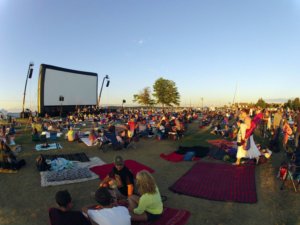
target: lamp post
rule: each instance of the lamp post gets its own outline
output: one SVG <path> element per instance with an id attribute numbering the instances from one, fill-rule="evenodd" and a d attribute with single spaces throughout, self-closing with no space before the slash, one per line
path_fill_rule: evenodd
<path id="1" fill-rule="evenodd" d="M 62 105 L 64 100 L 64 96 L 60 95 L 59 98 L 60 103 L 61 101 L 60 115 L 61 118 L 62 116 Z"/>
<path id="2" fill-rule="evenodd" d="M 23 118 L 25 118 L 25 98 L 27 86 L 28 78 L 29 80 L 32 76 L 34 63 L 32 62 L 30 62 L 28 69 L 26 80 L 25 85 L 23 97 L 22 111 L 21 116 Z"/>
<path id="3" fill-rule="evenodd" d="M 126 100 L 124 98 L 122 101 L 122 111 L 124 114 L 124 103 L 126 103 Z"/>
<path id="4" fill-rule="evenodd" d="M 107 79 L 106 87 L 108 87 L 110 83 L 109 77 L 107 74 L 103 79 L 100 91 L 98 101 L 98 107 L 100 107 L 100 101 L 103 87 L 105 79 Z"/>

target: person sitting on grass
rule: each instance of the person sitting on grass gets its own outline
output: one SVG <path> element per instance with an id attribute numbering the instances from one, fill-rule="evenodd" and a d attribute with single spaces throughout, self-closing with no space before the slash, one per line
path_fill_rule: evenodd
<path id="1" fill-rule="evenodd" d="M 78 134 L 75 133 L 72 126 L 69 126 L 68 128 L 67 139 L 70 143 L 71 142 L 78 140 Z"/>
<path id="2" fill-rule="evenodd" d="M 134 177 L 131 171 L 124 165 L 124 161 L 122 157 L 120 156 L 116 156 L 114 160 L 114 166 L 110 173 L 103 179 L 99 186 L 102 187 L 108 187 L 111 189 L 111 193 L 118 199 L 123 199 L 128 197 L 132 195 L 133 194 L 134 178 Z"/>
<path id="3" fill-rule="evenodd" d="M 88 206 L 90 207 L 85 207 L 82 209 L 83 213 L 87 215 L 93 225 L 129 225 L 131 224 L 129 211 L 126 207 L 122 206 L 115 206 L 113 202 L 114 202 L 114 199 L 110 193 L 107 187 L 100 187 L 95 193 L 95 200 L 97 201 L 98 205 Z"/>
<path id="4" fill-rule="evenodd" d="M 122 141 L 120 136 L 119 138 L 116 134 L 116 130 L 115 126 L 109 126 L 108 131 L 104 131 L 104 136 L 112 143 L 113 149 L 117 150 L 121 150 L 124 146 L 122 142 L 119 141 Z"/>
<path id="5" fill-rule="evenodd" d="M 93 129 L 92 129 L 89 134 L 89 137 L 88 137 L 91 144 L 92 145 L 94 145 L 98 137 L 95 130 Z"/>
<path id="6" fill-rule="evenodd" d="M 51 225 L 91 225 L 89 219 L 84 216 L 82 212 L 78 211 L 75 211 L 71 210 L 73 206 L 72 201 L 72 199 L 70 193 L 66 190 L 62 191 L 58 191 L 55 196 L 56 202 L 58 204 L 58 208 L 50 208 L 49 211 L 49 216 Z"/>
<path id="7" fill-rule="evenodd" d="M 136 177 L 136 182 L 138 191 L 141 196 L 135 195 L 130 196 L 128 200 L 129 202 L 129 209 L 132 221 L 154 221 L 160 218 L 162 214 L 163 210 L 163 205 L 160 193 L 155 181 L 151 174 L 148 171 L 144 170 L 138 173 Z"/>
<path id="8" fill-rule="evenodd" d="M 3 139 L 0 144 L 0 168 L 5 169 L 18 170 L 23 166 L 26 164 L 25 160 L 17 160 L 17 158 L 15 154 Z"/>
<path id="9" fill-rule="evenodd" d="M 32 134 L 32 141 L 39 141 L 40 140 L 40 136 L 37 130 L 37 128 L 34 128 Z"/>

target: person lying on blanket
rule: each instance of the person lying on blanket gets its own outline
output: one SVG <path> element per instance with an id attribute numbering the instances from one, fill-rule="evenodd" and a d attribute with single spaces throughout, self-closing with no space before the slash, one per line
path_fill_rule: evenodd
<path id="1" fill-rule="evenodd" d="M 147 170 L 142 170 L 137 174 L 136 179 L 137 189 L 140 196 L 136 195 L 130 196 L 128 200 L 129 205 L 129 209 L 132 221 L 154 221 L 160 218 L 162 214 L 163 210 L 163 205 L 160 193 L 155 181 L 151 174 Z"/>
<path id="2" fill-rule="evenodd" d="M 49 213 L 50 223 L 53 225 L 91 225 L 90 220 L 85 217 L 83 213 L 79 211 L 75 211 L 71 210 L 73 206 L 72 201 L 72 199 L 70 193 L 66 190 L 62 191 L 57 192 L 55 197 L 58 208 L 51 208 L 49 209 Z"/>
<path id="3" fill-rule="evenodd" d="M 112 170 L 103 180 L 100 184 L 100 187 L 108 187 L 111 189 L 111 193 L 118 199 L 123 199 L 128 197 L 132 195 L 133 194 L 134 178 L 134 177 L 131 171 L 124 165 L 124 161 L 122 157 L 118 155 L 118 156 L 115 157 L 114 161 L 114 165 L 115 165 Z"/>
<path id="4" fill-rule="evenodd" d="M 109 190 L 105 187 L 100 187 L 95 193 L 95 200 L 97 201 L 98 205 L 89 206 L 82 209 L 83 213 L 88 217 L 93 225 L 129 225 L 131 224 L 129 211 L 126 207 L 122 206 L 118 206 L 114 204 L 114 197 L 111 195 Z"/>
<path id="5" fill-rule="evenodd" d="M 46 139 L 46 142 L 41 145 L 41 148 L 46 148 L 50 147 L 50 146 L 47 141 Z"/>

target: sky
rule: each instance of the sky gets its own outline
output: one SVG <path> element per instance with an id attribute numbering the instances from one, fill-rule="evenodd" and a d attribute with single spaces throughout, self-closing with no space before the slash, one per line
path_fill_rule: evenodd
<path id="1" fill-rule="evenodd" d="M 181 106 L 202 106 L 202 99 L 205 106 L 230 104 L 234 101 L 247 102 L 255 102 L 261 97 L 265 99 L 285 99 L 299 97 L 300 77 L 300 0 L 123 0 L 0 0 L 0 108 L 16 111 L 21 109 L 26 77 L 29 63 L 34 62 L 33 78 L 28 81 L 26 96 L 26 108 L 35 109 L 37 104 L 37 89 L 40 63 L 48 64 L 71 69 L 98 73 L 100 88 L 103 77 L 108 74 L 110 78 L 110 86 L 103 88 L 101 100 L 103 104 L 121 105 L 124 98 L 127 105 L 132 105 L 133 95 L 148 86 L 152 88 L 155 81 L 161 77 L 175 81 L 181 96 Z"/>

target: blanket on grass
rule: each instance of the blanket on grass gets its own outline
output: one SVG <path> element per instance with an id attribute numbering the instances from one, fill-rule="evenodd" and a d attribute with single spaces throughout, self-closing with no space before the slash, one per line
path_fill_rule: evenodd
<path id="1" fill-rule="evenodd" d="M 199 146 L 195 146 L 189 147 L 179 146 L 178 150 L 177 150 L 174 152 L 167 154 L 163 154 L 165 153 L 160 154 L 160 157 L 168 161 L 174 162 L 187 161 L 195 161 L 200 159 L 206 157 L 210 150 L 210 148 L 209 147 Z"/>
<path id="2" fill-rule="evenodd" d="M 56 149 L 62 149 L 62 146 L 58 143 L 51 143 L 50 145 L 49 143 L 47 147 L 44 147 L 44 144 L 37 144 L 35 147 L 36 150 L 39 151 L 51 150 Z"/>
<path id="3" fill-rule="evenodd" d="M 236 144 L 236 142 L 232 141 L 230 141 L 222 139 L 216 139 L 214 140 L 207 140 L 207 142 L 214 146 L 218 147 L 219 148 L 226 148 L 224 147 L 230 148 L 234 147 Z"/>
<path id="4" fill-rule="evenodd" d="M 92 159 L 91 157 L 89 162 L 81 162 L 73 161 L 74 167 L 73 169 L 67 170 L 59 171 L 55 173 L 51 173 L 54 171 L 46 171 L 40 172 L 41 178 L 41 185 L 42 187 L 51 186 L 61 185 L 74 183 L 78 183 L 87 181 L 95 179 L 98 179 L 98 176 L 94 173 L 89 170 L 89 168 L 96 166 L 103 165 L 106 163 L 97 157 L 93 157 Z M 80 175 L 76 174 L 76 172 L 80 172 Z"/>
<path id="5" fill-rule="evenodd" d="M 257 198 L 255 180 L 255 166 L 235 166 L 227 164 L 215 163 L 211 163 L 199 161 L 191 169 L 172 185 L 169 189 L 177 193 L 211 200 L 222 201 L 229 201 L 245 203 L 257 203 Z"/>
<path id="6" fill-rule="evenodd" d="M 84 137 L 80 138 L 81 141 L 89 147 L 93 146 L 93 145 L 89 139 L 88 137 Z"/>
<path id="7" fill-rule="evenodd" d="M 90 160 L 87 155 L 83 152 L 79 153 L 65 154 L 52 154 L 54 155 L 46 154 L 42 154 L 43 157 L 47 160 L 53 160 L 59 158 L 65 158 L 66 160 L 73 161 L 87 162 L 90 161 Z"/>
<path id="8" fill-rule="evenodd" d="M 190 216 L 190 212 L 186 210 L 169 208 L 165 207 L 162 215 L 157 221 L 151 222 L 134 222 L 131 224 L 136 225 L 182 225 L 186 224 Z"/>
<path id="9" fill-rule="evenodd" d="M 132 172 L 135 177 L 137 173 L 142 170 L 146 170 L 150 172 L 150 173 L 154 173 L 155 171 L 151 168 L 147 166 L 133 160 L 125 160 L 125 166 Z M 100 179 L 104 179 L 111 171 L 113 169 L 114 165 L 112 162 L 111 164 L 107 164 L 90 168 L 91 171 L 97 174 L 100 178 Z"/>

